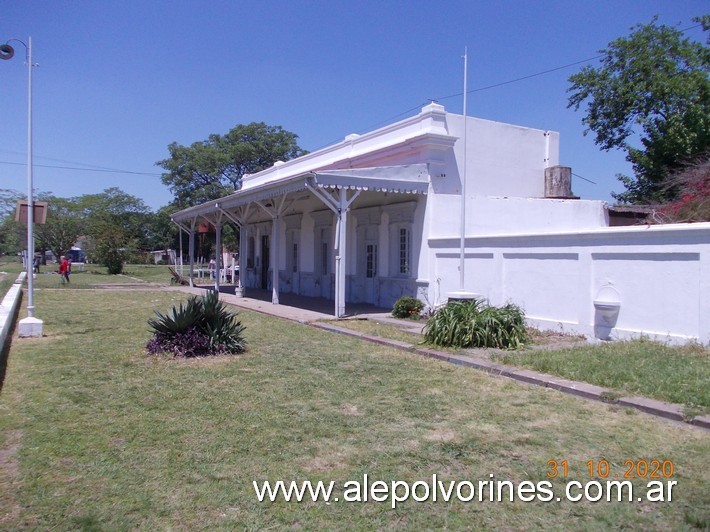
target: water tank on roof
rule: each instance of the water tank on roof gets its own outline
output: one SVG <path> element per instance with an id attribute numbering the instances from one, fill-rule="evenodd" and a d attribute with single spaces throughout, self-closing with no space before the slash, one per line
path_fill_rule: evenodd
<path id="1" fill-rule="evenodd" d="M 545 198 L 560 198 L 575 199 L 576 197 L 572 194 L 571 183 L 571 167 L 559 166 L 553 166 L 545 169 Z"/>

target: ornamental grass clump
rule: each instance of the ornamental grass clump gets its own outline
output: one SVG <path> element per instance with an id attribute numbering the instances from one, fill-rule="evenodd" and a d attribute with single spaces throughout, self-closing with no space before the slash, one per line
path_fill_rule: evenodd
<path id="1" fill-rule="evenodd" d="M 175 357 L 194 357 L 223 354 L 238 354 L 246 349 L 246 341 L 243 335 L 245 328 L 237 319 L 237 313 L 232 313 L 219 299 L 218 292 L 211 291 L 200 298 L 192 295 L 184 305 L 174 306 L 170 312 L 164 315 L 156 310 L 156 319 L 149 319 L 148 323 L 153 331 L 153 336 L 146 347 L 149 354 L 169 354 Z"/>
<path id="2" fill-rule="evenodd" d="M 489 306 L 482 300 L 474 300 L 467 301 L 454 301 L 439 309 L 428 321 L 423 332 L 426 341 L 435 345 L 460 348 L 481 347 L 508 349 L 516 349 L 522 347 L 527 340 L 524 313 L 520 307 L 510 304 L 500 307 Z"/>

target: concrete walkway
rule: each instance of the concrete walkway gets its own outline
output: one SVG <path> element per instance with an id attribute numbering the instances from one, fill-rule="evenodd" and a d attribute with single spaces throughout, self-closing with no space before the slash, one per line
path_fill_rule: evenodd
<path id="1" fill-rule="evenodd" d="M 643 397 L 634 396 L 617 398 L 618 391 L 580 382 L 573 381 L 535 371 L 500 364 L 492 361 L 487 357 L 474 354 L 459 354 L 410 343 L 375 336 L 332 324 L 334 310 L 332 301 L 320 298 L 312 298 L 290 294 L 280 294 L 280 305 L 271 304 L 271 291 L 261 290 L 249 290 L 249 297 L 236 297 L 232 287 L 224 287 L 220 292 L 220 300 L 238 307 L 306 324 L 335 333 L 356 337 L 366 341 L 399 349 L 423 356 L 484 371 L 492 375 L 500 376 L 526 383 L 553 389 L 580 397 L 639 410 L 656 416 L 710 430 L 710 415 L 687 418 L 684 414 L 684 405 L 674 404 Z M 346 308 L 349 317 L 367 319 L 396 326 L 410 333 L 421 333 L 422 325 L 392 318 L 389 310 L 376 308 L 370 305 L 354 305 L 348 304 Z M 169 289 L 200 295 L 213 286 L 198 287 L 174 286 Z M 232 294 L 228 293 L 228 288 L 232 288 Z"/>
<path id="2" fill-rule="evenodd" d="M 286 293 L 279 293 L 279 305 L 272 304 L 272 290 L 250 289 L 246 292 L 248 297 L 238 297 L 234 294 L 235 286 L 221 286 L 220 291 L 220 299 L 233 305 L 303 323 L 307 323 L 320 320 L 334 320 L 334 301 L 323 298 L 309 297 Z M 373 305 L 346 303 L 346 312 L 349 317 L 377 314 L 388 314 L 390 310 L 379 308 Z M 174 286 L 171 288 L 195 294 L 202 294 L 207 289 L 213 289 L 213 285 L 201 285 L 193 288 L 185 286 Z"/>

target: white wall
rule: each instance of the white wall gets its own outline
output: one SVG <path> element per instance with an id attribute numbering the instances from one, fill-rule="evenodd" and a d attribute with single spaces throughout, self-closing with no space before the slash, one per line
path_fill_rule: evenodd
<path id="1" fill-rule="evenodd" d="M 524 233 L 466 238 L 466 289 L 481 294 L 496 306 L 510 302 L 522 306 L 531 323 L 542 328 L 581 333 L 589 337 L 608 337 L 622 339 L 646 335 L 658 340 L 680 343 L 692 340 L 710 344 L 710 223 L 610 228 L 552 233 Z M 448 292 L 458 289 L 458 240 L 451 238 L 431 238 L 429 242 L 434 264 L 429 296 L 432 301 L 444 302 Z M 617 315 L 606 320 L 593 301 L 617 299 L 619 306 Z"/>
<path id="2" fill-rule="evenodd" d="M 518 198 L 474 197 L 470 195 L 467 200 L 466 211 L 466 236 L 489 235 L 498 235 L 516 233 L 573 231 L 597 229 L 608 226 L 608 217 L 604 202 L 593 200 L 569 200 L 534 198 Z M 428 199 L 431 216 L 429 220 L 429 237 L 460 237 L 460 195 L 455 197 L 430 195 Z"/>
<path id="3" fill-rule="evenodd" d="M 544 172 L 546 167 L 559 165 L 559 133 L 476 118 L 468 117 L 466 121 L 467 127 L 467 193 L 477 196 L 544 197 Z M 447 178 L 456 180 L 455 193 L 460 193 L 460 174 L 463 170 L 463 142 L 457 142 L 454 148 L 457 168 L 455 173 L 447 172 Z M 449 134 L 463 139 L 463 115 L 447 114 L 447 123 Z"/>

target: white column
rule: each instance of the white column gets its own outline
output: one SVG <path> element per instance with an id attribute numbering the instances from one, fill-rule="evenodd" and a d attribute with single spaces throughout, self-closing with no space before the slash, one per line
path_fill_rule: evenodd
<path id="1" fill-rule="evenodd" d="M 279 304 L 279 249 L 280 217 L 277 213 L 273 218 L 272 238 L 271 249 L 272 282 L 272 304 Z"/>
<path id="2" fill-rule="evenodd" d="M 243 292 L 243 294 L 246 287 L 247 264 L 248 258 L 247 254 L 248 252 L 248 231 L 245 224 L 241 224 L 239 227 L 240 246 L 239 263 L 239 285 Z"/>
<path id="3" fill-rule="evenodd" d="M 183 267 L 184 262 L 183 257 L 183 240 L 182 235 L 183 231 L 182 227 L 178 226 L 179 228 L 179 241 L 180 253 L 179 272 L 181 276 L 184 274 Z"/>
<path id="4" fill-rule="evenodd" d="M 222 252 L 221 233 L 222 227 L 221 220 L 219 220 L 215 223 L 216 233 L 216 241 L 215 245 L 216 249 L 215 254 L 215 290 L 218 294 L 220 290 L 220 281 L 222 256 Z"/>
<path id="5" fill-rule="evenodd" d="M 194 233 L 195 223 L 195 219 L 193 218 L 190 225 L 189 238 L 189 283 L 190 287 L 194 287 L 194 239 L 195 231 Z"/>
<path id="6" fill-rule="evenodd" d="M 338 254 L 339 258 L 336 273 L 336 286 L 337 290 L 336 299 L 337 306 L 336 311 L 336 317 L 341 317 L 345 316 L 345 295 L 346 277 L 347 223 L 347 215 L 348 209 L 347 205 L 346 188 L 340 189 L 339 208 L 339 231 Z"/>
<path id="7" fill-rule="evenodd" d="M 334 316 L 337 318 L 341 317 L 340 310 L 340 280 L 341 282 L 340 273 L 340 263 L 341 259 L 340 254 L 340 240 L 341 220 L 341 216 L 340 212 L 336 211 L 336 232 L 334 244 L 335 251 L 334 256 L 335 292 L 334 290 Z"/>

